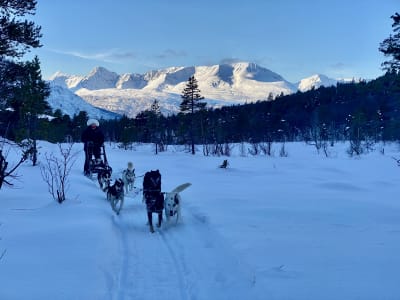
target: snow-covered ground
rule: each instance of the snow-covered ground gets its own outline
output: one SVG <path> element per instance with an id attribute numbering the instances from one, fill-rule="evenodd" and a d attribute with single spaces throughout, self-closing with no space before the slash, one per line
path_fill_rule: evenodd
<path id="1" fill-rule="evenodd" d="M 400 299 L 399 271 L 400 267 L 400 169 L 393 157 L 400 158 L 399 145 L 386 145 L 384 156 L 378 150 L 358 158 L 349 158 L 346 152 L 347 144 L 335 145 L 329 158 L 317 154 L 314 147 L 300 143 L 286 144 L 289 157 L 279 157 L 279 145 L 275 144 L 274 157 L 231 155 L 228 169 L 217 168 L 226 157 L 204 157 L 200 151 L 194 156 L 171 146 L 166 151 L 155 156 L 149 146 L 136 146 L 134 150 L 125 151 L 107 143 L 106 148 L 114 179 L 120 176 L 128 161 L 135 163 L 136 175 L 143 175 L 146 171 L 159 169 L 162 175 L 162 190 L 166 192 L 185 182 L 191 182 L 192 186 L 182 192 L 182 220 L 177 224 L 165 224 L 152 235 L 146 224 L 146 213 L 140 195 L 128 194 L 121 215 L 115 215 L 96 181 L 92 181 L 82 175 L 83 155 L 82 144 L 75 144 L 74 149 L 80 152 L 71 172 L 68 199 L 61 205 L 52 199 L 40 174 L 40 168 L 27 163 L 19 168 L 19 177 L 13 188 L 3 187 L 0 192 L 0 299 L 85 299 L 191 299 L 195 300 L 212 299 L 293 299 L 297 300 L 362 299 Z M 58 153 L 58 146 L 40 141 L 40 161 L 46 153 Z M 10 163 L 18 154 L 12 151 L 7 154 Z M 140 189 L 143 177 L 138 177 L 135 185 Z"/>

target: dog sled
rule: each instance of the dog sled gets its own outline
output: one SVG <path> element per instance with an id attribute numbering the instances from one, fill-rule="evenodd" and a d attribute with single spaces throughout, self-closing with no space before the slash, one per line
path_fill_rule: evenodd
<path id="1" fill-rule="evenodd" d="M 86 143 L 85 152 L 85 175 L 92 179 L 95 174 L 99 177 L 102 173 L 107 172 L 111 174 L 112 170 L 108 163 L 104 144 L 100 146 L 100 158 L 95 158 L 94 153 L 94 147 L 93 142 L 88 142 Z"/>

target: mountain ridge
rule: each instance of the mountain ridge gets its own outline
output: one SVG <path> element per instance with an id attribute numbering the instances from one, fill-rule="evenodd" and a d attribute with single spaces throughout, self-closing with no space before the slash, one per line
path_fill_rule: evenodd
<path id="1" fill-rule="evenodd" d="M 135 117 L 140 112 L 150 108 L 154 100 L 158 99 L 162 114 L 178 113 L 181 100 L 181 94 L 190 76 L 195 76 L 198 82 L 200 92 L 210 107 L 220 107 L 226 105 L 233 105 L 270 100 L 277 96 L 291 94 L 298 91 L 305 91 L 314 87 L 335 85 L 338 81 L 321 74 L 317 74 L 301 80 L 297 83 L 292 83 L 286 80 L 280 75 L 268 69 L 251 62 L 238 62 L 207 66 L 201 66 L 173 67 L 149 71 L 143 74 L 133 73 L 118 74 L 101 67 L 96 67 L 86 76 L 69 75 L 59 72 L 55 73 L 50 79 L 51 86 L 61 86 L 69 90 L 93 106 L 131 117 Z"/>

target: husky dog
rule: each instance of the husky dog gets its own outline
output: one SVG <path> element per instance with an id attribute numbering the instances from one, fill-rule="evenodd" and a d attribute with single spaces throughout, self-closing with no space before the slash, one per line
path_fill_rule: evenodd
<path id="1" fill-rule="evenodd" d="M 111 182 L 111 171 L 109 170 L 104 170 L 100 172 L 99 172 L 97 177 L 100 188 L 105 192 L 109 186 Z"/>
<path id="2" fill-rule="evenodd" d="M 152 214 L 157 212 L 158 220 L 157 227 L 161 227 L 162 221 L 162 217 L 164 206 L 164 197 L 161 191 L 161 175 L 158 169 L 156 170 L 152 170 L 145 173 L 143 180 L 143 199 L 145 202 L 146 206 L 148 223 L 151 233 L 154 233 L 154 229 L 152 219 Z"/>
<path id="3" fill-rule="evenodd" d="M 166 219 L 168 221 L 173 218 L 175 218 L 175 223 L 176 221 L 177 223 L 181 216 L 181 211 L 182 199 L 180 195 L 180 193 L 191 185 L 191 183 L 186 183 L 177 187 L 173 190 L 171 192 L 165 193 L 164 200 L 164 207 Z"/>
<path id="4" fill-rule="evenodd" d="M 124 184 L 122 180 L 123 179 L 117 179 L 114 183 L 114 184 L 110 186 L 106 189 L 107 193 L 107 200 L 110 202 L 112 209 L 116 212 L 117 216 L 120 212 L 122 208 L 124 201 Z"/>
<path id="5" fill-rule="evenodd" d="M 126 195 L 128 192 L 133 190 L 134 186 L 135 178 L 135 169 L 133 168 L 133 164 L 132 162 L 128 162 L 128 164 L 127 169 L 123 170 L 122 175 L 122 181 L 124 182 L 125 190 Z"/>

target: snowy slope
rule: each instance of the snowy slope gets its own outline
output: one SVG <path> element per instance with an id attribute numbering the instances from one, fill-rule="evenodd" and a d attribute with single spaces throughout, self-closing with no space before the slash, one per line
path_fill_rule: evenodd
<path id="1" fill-rule="evenodd" d="M 111 119 L 118 118 L 121 116 L 114 112 L 93 106 L 67 88 L 59 85 L 55 85 L 54 82 L 50 85 L 50 96 L 46 99 L 53 111 L 59 109 L 64 114 L 71 116 L 77 115 L 81 111 L 86 111 L 89 117 L 99 119 Z"/>

